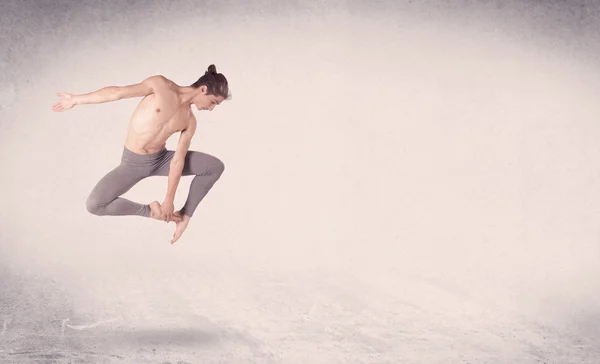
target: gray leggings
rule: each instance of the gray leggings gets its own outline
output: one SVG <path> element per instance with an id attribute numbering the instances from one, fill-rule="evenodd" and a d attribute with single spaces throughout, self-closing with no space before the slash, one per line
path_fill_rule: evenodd
<path id="1" fill-rule="evenodd" d="M 146 217 L 150 217 L 150 209 L 149 204 L 142 204 L 133 202 L 120 196 L 127 192 L 136 184 L 146 177 L 155 176 L 168 176 L 174 151 L 170 151 L 165 148 L 159 152 L 147 155 L 141 155 L 124 148 L 120 165 L 104 176 L 93 189 L 86 202 L 87 209 L 90 213 L 101 216 L 108 215 L 114 216 L 135 215 Z M 186 215 L 192 217 L 198 205 L 220 177 L 224 170 L 224 164 L 218 159 L 205 153 L 189 150 L 186 156 L 182 176 L 195 175 L 189 190 L 189 194 L 181 212 Z"/>

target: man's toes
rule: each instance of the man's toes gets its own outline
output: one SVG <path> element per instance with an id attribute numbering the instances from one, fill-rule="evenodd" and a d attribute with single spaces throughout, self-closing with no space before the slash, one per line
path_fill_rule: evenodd
<path id="1" fill-rule="evenodd" d="M 175 243 L 181 236 L 183 232 L 184 231 L 176 230 L 174 234 L 173 233 L 173 237 L 171 243 L 171 244 Z"/>

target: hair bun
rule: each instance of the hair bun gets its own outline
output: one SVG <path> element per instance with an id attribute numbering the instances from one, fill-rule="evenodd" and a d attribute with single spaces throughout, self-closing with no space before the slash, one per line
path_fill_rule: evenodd
<path id="1" fill-rule="evenodd" d="M 208 71 L 207 72 L 212 74 L 216 74 L 217 73 L 216 68 L 217 67 L 213 64 L 212 64 L 208 67 Z"/>

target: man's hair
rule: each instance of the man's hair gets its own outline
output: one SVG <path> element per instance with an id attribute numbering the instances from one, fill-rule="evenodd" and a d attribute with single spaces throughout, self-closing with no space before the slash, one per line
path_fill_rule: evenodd
<path id="1" fill-rule="evenodd" d="M 224 75 L 220 73 L 217 73 L 215 64 L 211 64 L 208 68 L 204 75 L 191 85 L 191 87 L 198 88 L 203 85 L 207 86 L 207 94 L 211 95 L 220 96 L 226 99 L 230 99 L 231 95 L 229 91 L 228 82 Z"/>

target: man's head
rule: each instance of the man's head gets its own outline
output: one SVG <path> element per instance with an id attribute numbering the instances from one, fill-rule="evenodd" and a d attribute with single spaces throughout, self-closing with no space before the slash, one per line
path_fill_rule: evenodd
<path id="1" fill-rule="evenodd" d="M 212 111 L 215 106 L 220 104 L 223 101 L 231 98 L 227 80 L 223 74 L 217 73 L 215 65 L 211 64 L 208 68 L 204 75 L 190 86 L 200 91 L 192 100 L 192 103 L 196 106 L 198 110 L 207 110 Z"/>

